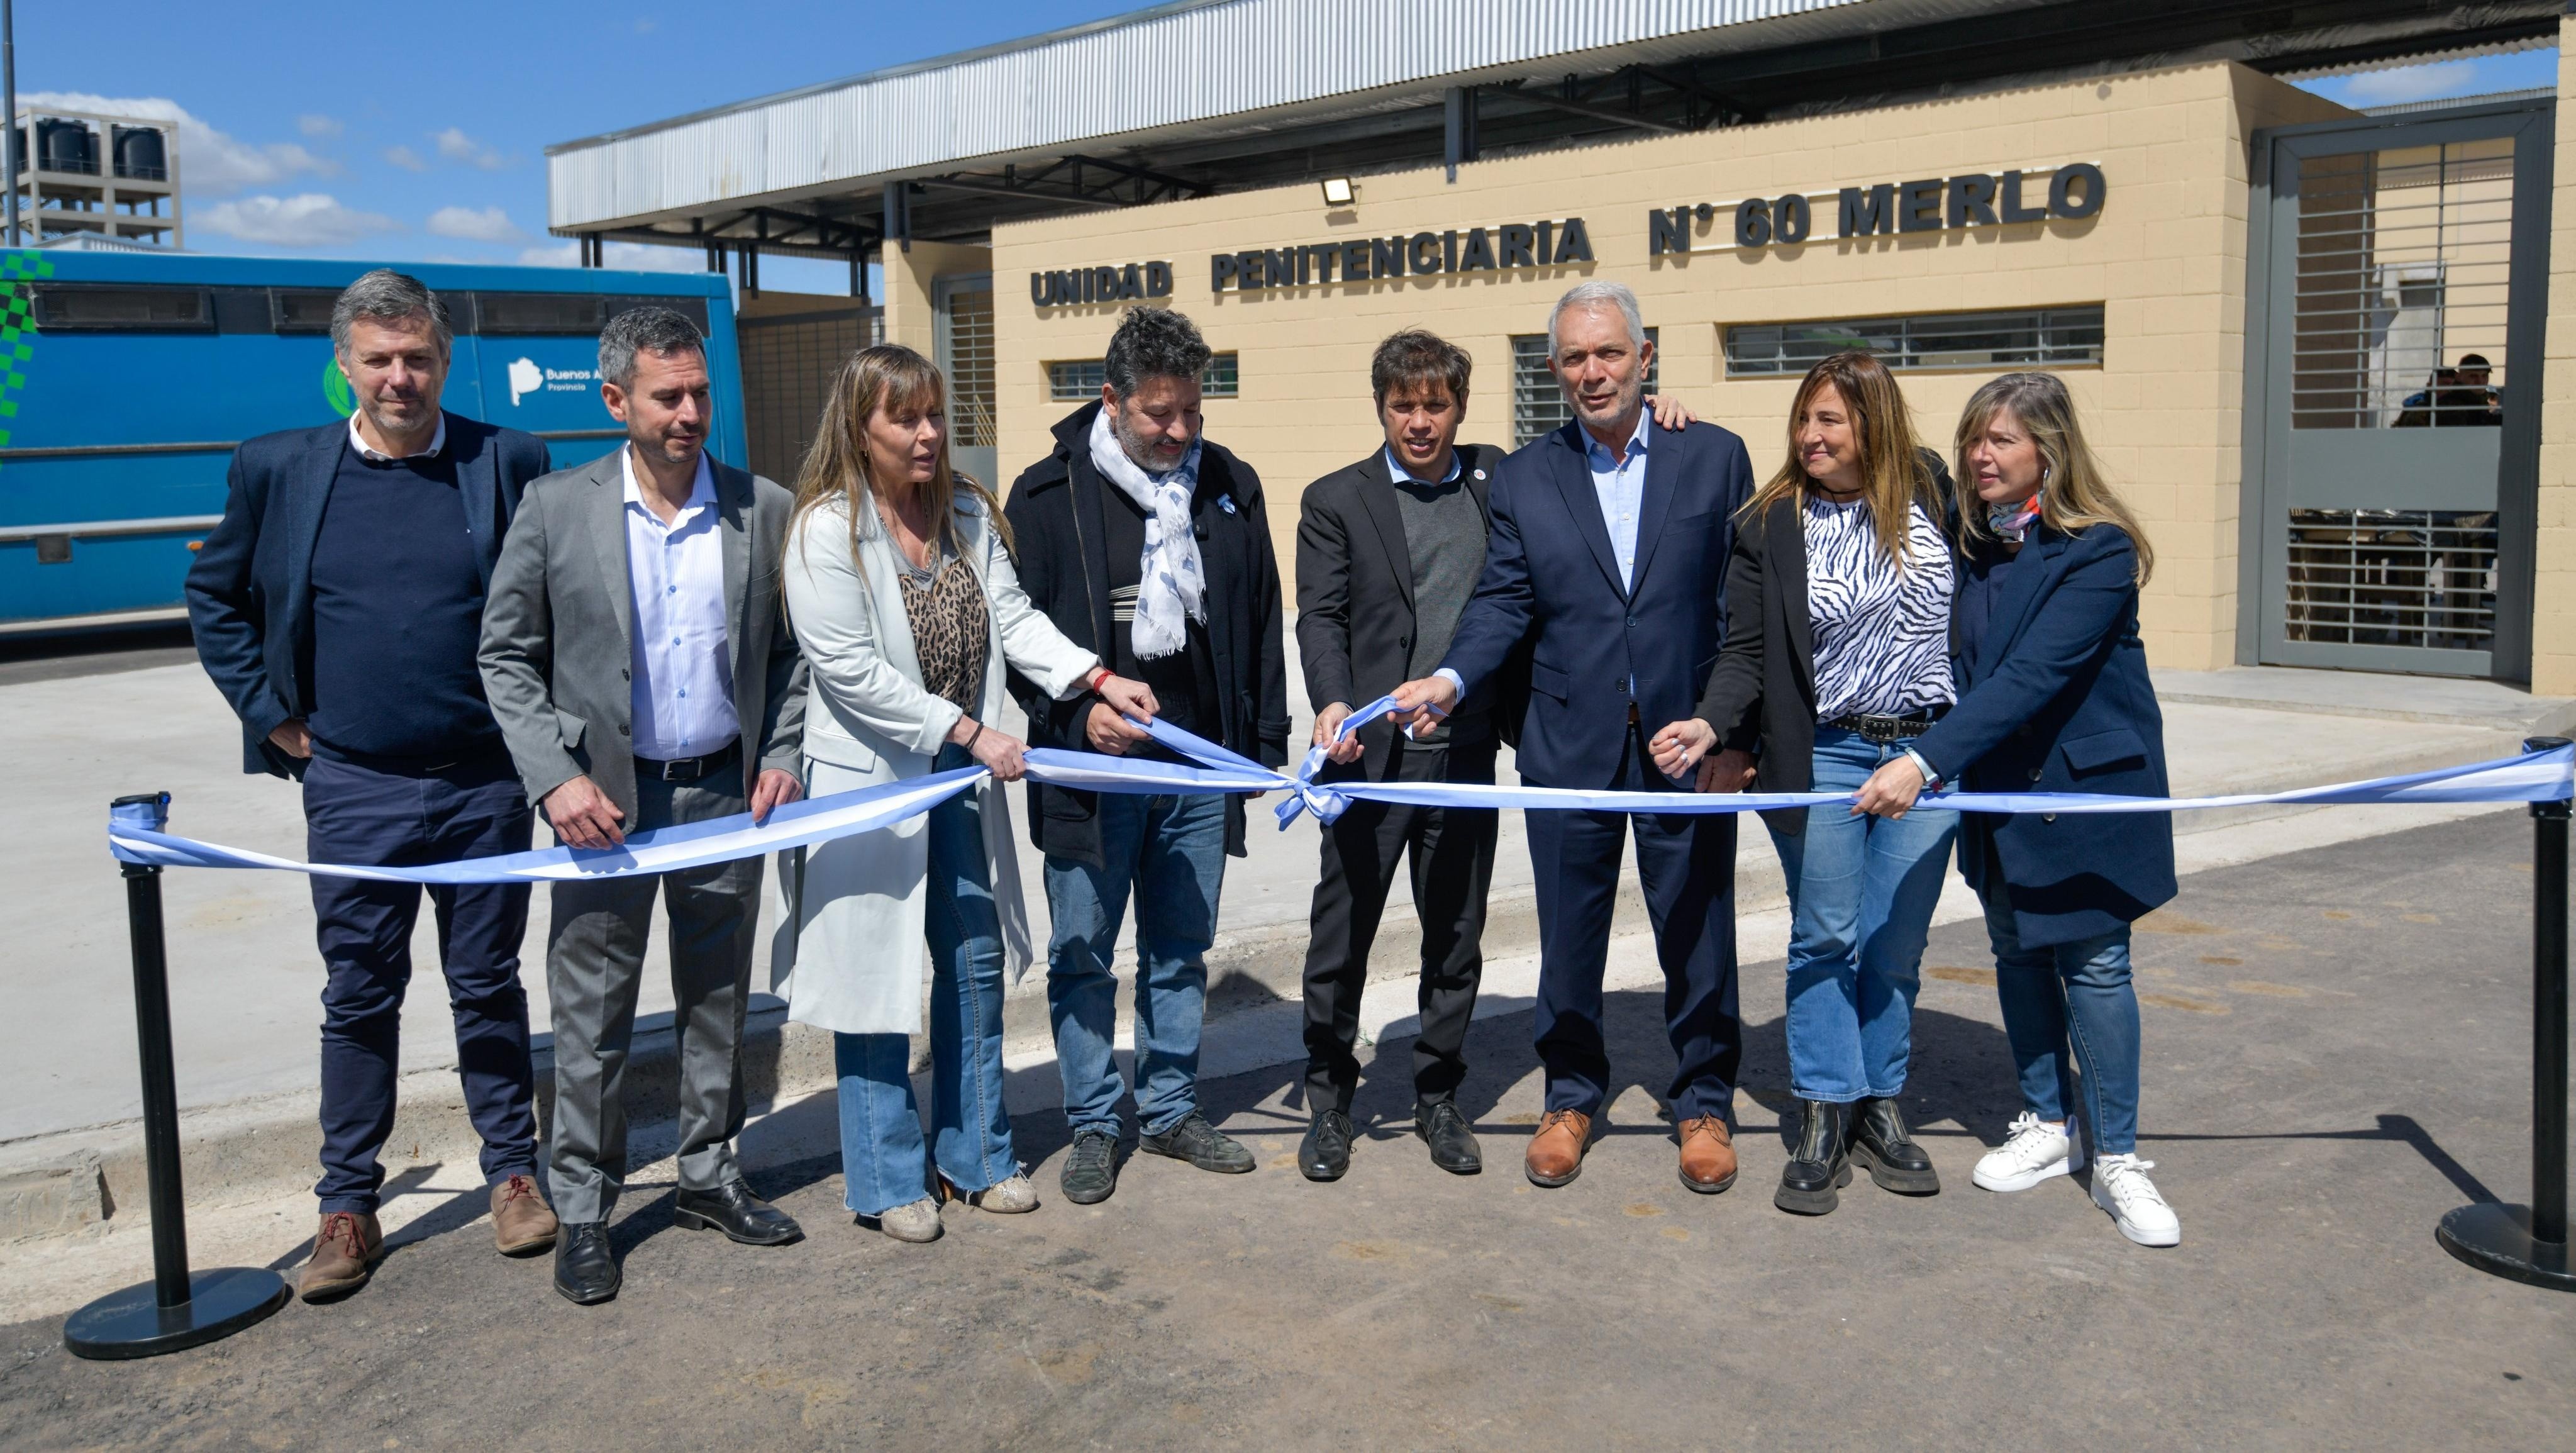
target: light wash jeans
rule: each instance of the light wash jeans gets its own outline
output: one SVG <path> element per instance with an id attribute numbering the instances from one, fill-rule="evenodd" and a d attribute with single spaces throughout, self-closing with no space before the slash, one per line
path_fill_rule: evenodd
<path id="1" fill-rule="evenodd" d="M 1052 921 L 1047 988 L 1068 1121 L 1073 1129 L 1119 1130 L 1116 1104 L 1124 1087 L 1113 1058 L 1116 1011 L 1114 948 L 1132 891 L 1136 900 L 1138 973 L 1135 1009 L 1135 1094 L 1140 1127 L 1148 1135 L 1166 1131 L 1197 1108 L 1196 1080 L 1206 983 L 1204 953 L 1213 940 L 1225 859 L 1225 798 L 1216 794 L 1159 795 L 1101 794 L 1099 820 L 1105 869 L 1051 856 L 1044 861 L 1044 881 Z"/>
<path id="2" fill-rule="evenodd" d="M 2026 948 L 2020 942 L 1999 870 L 1990 865 L 1984 911 L 1996 961 L 1999 1001 L 2026 1108 L 2046 1121 L 2063 1122 L 2076 1097 L 2075 1071 L 2080 1068 L 2084 1111 L 2092 1155 L 2135 1153 L 2141 1050 L 2140 1020 L 2131 976 L 2130 927 L 2068 943 Z"/>
<path id="3" fill-rule="evenodd" d="M 1920 963 L 1958 826 L 1956 812 L 1915 810 L 1896 820 L 1852 814 L 1845 805 L 1810 807 L 1802 834 L 1773 832 L 1793 912 L 1787 961 L 1787 1037 L 1795 1095 L 1831 1104 L 1899 1095 L 1905 1084 L 1911 1049 L 1911 1014 L 1920 984 Z M 1814 791 L 1855 791 L 1881 765 L 1902 755 L 1903 743 L 1878 744 L 1852 732 L 1818 726 L 1813 757 Z"/>
<path id="4" fill-rule="evenodd" d="M 938 805 L 928 816 L 926 937 L 932 962 L 930 1010 L 934 1143 L 928 1147 L 939 1169 L 962 1193 L 984 1190 L 1018 1172 L 1002 1090 L 1003 956 L 977 797 L 969 791 Z M 846 1208 L 871 1217 L 929 1194 L 923 1127 L 910 1077 L 910 1042 L 905 1034 L 834 1034 Z M 935 771 L 973 765 L 963 749 L 949 743 L 939 751 Z"/>

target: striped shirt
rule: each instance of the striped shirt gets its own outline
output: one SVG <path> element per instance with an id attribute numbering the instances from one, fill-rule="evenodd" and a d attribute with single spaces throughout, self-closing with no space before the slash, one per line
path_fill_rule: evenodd
<path id="1" fill-rule="evenodd" d="M 1948 544 L 1920 505 L 1912 507 L 1908 562 L 1893 559 L 1881 548 L 1867 502 L 1836 503 L 1808 494 L 1802 508 L 1818 721 L 1827 722 L 1848 714 L 1899 715 L 1955 699 L 1948 649 L 1954 580 Z"/>

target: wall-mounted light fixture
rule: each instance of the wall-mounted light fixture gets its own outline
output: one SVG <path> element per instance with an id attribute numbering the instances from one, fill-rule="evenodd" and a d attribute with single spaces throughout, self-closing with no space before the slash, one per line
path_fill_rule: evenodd
<path id="1" fill-rule="evenodd" d="M 1355 186 L 1347 176 L 1323 179 L 1321 186 L 1325 202 L 1328 206 L 1343 207 L 1352 205 L 1355 200 Z"/>

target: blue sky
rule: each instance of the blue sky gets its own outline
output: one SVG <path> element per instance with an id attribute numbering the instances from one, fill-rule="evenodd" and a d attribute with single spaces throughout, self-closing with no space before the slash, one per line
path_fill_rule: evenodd
<path id="1" fill-rule="evenodd" d="M 1137 0 L 997 0 L 968 5 L 742 0 L 716 7 L 655 0 L 624 8 L 461 0 L 427 10 L 269 3 L 19 0 L 16 9 L 19 93 L 63 105 L 180 119 L 185 216 L 191 250 L 226 253 L 571 264 L 574 244 L 545 237 L 545 145 L 704 107 L 1011 38 L 1135 8 Z M 2306 83 L 2346 105 L 2383 105 L 2555 83 L 2556 51 L 2543 50 L 2397 69 Z M 845 291 L 844 265 L 767 260 L 763 282 L 778 290 Z M 612 247 L 611 265 L 699 268 L 703 258 L 682 249 Z"/>

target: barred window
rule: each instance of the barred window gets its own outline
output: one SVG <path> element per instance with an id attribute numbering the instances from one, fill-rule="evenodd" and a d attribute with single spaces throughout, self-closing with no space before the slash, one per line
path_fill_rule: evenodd
<path id="1" fill-rule="evenodd" d="M 2073 307 L 1734 326 L 1725 329 L 1726 372 L 1733 377 L 1801 376 L 1819 360 L 1839 352 L 1866 349 L 1893 369 L 1985 369 L 2034 366 L 2100 366 L 2104 341 L 2104 308 L 2099 304 Z"/>
<path id="2" fill-rule="evenodd" d="M 1548 334 L 1512 336 L 1514 448 L 1521 447 L 1568 423 L 1574 416 L 1547 364 Z M 1658 343 L 1656 357 L 1648 364 L 1644 390 L 1650 395 L 1657 391 L 1661 351 Z M 1657 343 L 1658 330 L 1650 326 L 1645 332 L 1649 343 Z"/>
<path id="3" fill-rule="evenodd" d="M 1047 363 L 1050 397 L 1053 401 L 1078 403 L 1099 397 L 1105 382 L 1105 366 L 1101 360 L 1089 360 Z M 1239 396 L 1238 354 L 1231 352 L 1213 354 L 1201 378 L 1203 398 L 1233 398 Z"/>

